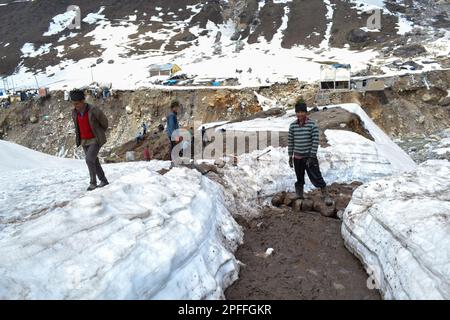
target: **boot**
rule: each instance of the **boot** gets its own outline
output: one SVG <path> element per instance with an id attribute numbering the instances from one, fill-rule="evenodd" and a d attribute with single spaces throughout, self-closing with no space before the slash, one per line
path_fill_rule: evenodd
<path id="1" fill-rule="evenodd" d="M 321 189 L 322 196 L 324 199 L 324 201 L 327 206 L 331 206 L 333 203 L 333 202 L 329 194 L 328 189 L 326 186 L 322 188 Z"/>
<path id="2" fill-rule="evenodd" d="M 98 186 L 94 184 L 90 184 L 88 188 L 87 187 L 87 191 L 92 191 L 96 189 L 97 187 Z"/>
<path id="3" fill-rule="evenodd" d="M 305 190 L 303 190 L 304 185 L 301 185 L 297 183 L 295 184 L 296 194 L 299 199 L 304 199 L 303 192 Z"/>
<path id="4" fill-rule="evenodd" d="M 109 183 L 108 181 L 101 181 L 101 183 L 96 187 L 101 188 L 102 188 L 110 184 Z"/>

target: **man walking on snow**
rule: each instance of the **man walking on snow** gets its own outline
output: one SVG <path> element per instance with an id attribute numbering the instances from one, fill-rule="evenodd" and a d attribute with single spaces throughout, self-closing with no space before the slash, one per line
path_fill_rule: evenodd
<path id="1" fill-rule="evenodd" d="M 106 136 L 105 132 L 108 127 L 108 119 L 102 111 L 96 107 L 86 103 L 84 92 L 80 90 L 74 90 L 70 92 L 70 97 L 74 108 L 72 112 L 72 118 L 75 126 L 76 136 L 76 146 L 82 146 L 86 156 L 86 164 L 87 164 L 90 176 L 90 184 L 87 190 L 92 191 L 98 187 L 100 188 L 109 184 L 106 178 L 98 157 L 99 150 L 106 142 Z M 97 175 L 101 183 L 97 186 Z"/>
<path id="2" fill-rule="evenodd" d="M 295 166 L 295 172 L 297 177 L 297 181 L 295 185 L 296 193 L 299 198 L 303 198 L 303 191 L 305 182 L 304 177 L 306 171 L 311 182 L 315 187 L 320 188 L 325 199 L 326 205 L 331 205 L 331 200 L 328 192 L 326 183 L 323 178 L 321 173 L 317 156 L 317 152 L 319 144 L 319 131 L 315 122 L 307 117 L 307 107 L 305 103 L 300 101 L 296 104 L 295 109 L 297 120 L 289 125 L 288 144 L 289 164 L 291 168 Z"/>

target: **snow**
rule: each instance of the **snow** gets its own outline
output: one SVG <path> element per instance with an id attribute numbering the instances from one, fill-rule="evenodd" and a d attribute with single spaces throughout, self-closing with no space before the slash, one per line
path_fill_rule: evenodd
<path id="1" fill-rule="evenodd" d="M 3 172 L 7 172 L 25 169 L 48 169 L 61 168 L 66 169 L 80 166 L 83 162 L 82 161 L 55 157 L 29 149 L 13 143 L 2 140 L 0 140 L 0 170 Z"/>
<path id="2" fill-rule="evenodd" d="M 346 104 L 330 105 L 326 108 L 335 108 L 339 107 L 344 109 L 359 116 L 364 126 L 374 139 L 376 143 L 375 145 L 378 152 L 389 161 L 395 170 L 399 172 L 413 170 L 416 166 L 413 160 L 382 131 L 359 105 L 354 103 L 348 103 Z M 249 131 L 253 132 L 258 131 L 272 131 L 287 132 L 290 124 L 295 120 L 295 114 L 293 110 L 289 110 L 285 115 L 265 118 L 259 118 L 252 120 L 227 124 L 217 127 L 216 130 L 225 129 L 228 131 Z M 324 106 L 318 108 L 323 110 Z"/>
<path id="3" fill-rule="evenodd" d="M 417 166 L 408 154 L 392 141 L 386 133 L 378 127 L 362 108 L 359 104 L 350 103 L 348 104 L 343 104 L 327 106 L 329 108 L 340 107 L 359 116 L 365 127 L 374 139 L 378 150 L 381 153 L 389 160 L 395 171 L 402 172 L 414 170 Z"/>
<path id="4" fill-rule="evenodd" d="M 65 12 L 54 17 L 50 23 L 49 30 L 42 35 L 46 36 L 50 36 L 55 35 L 63 31 L 69 27 L 72 23 L 74 19 L 77 15 L 77 13 L 74 9 L 69 11 Z"/>
<path id="5" fill-rule="evenodd" d="M 100 20 L 104 20 L 105 18 L 105 16 L 101 14 L 105 9 L 105 8 L 106 7 L 102 6 L 97 13 L 89 13 L 82 21 L 89 24 L 94 24 L 98 22 Z"/>
<path id="6" fill-rule="evenodd" d="M 88 193 L 84 191 L 88 180 L 88 173 L 83 161 L 61 159 L 44 155 L 0 141 L 0 163 L 4 166 L 0 172 L 0 179 L 3 185 L 0 196 L 0 299 L 223 299 L 223 290 L 237 278 L 238 264 L 232 253 L 242 240 L 242 232 L 224 204 L 224 192 L 220 187 L 195 171 L 184 168 L 175 168 L 163 176 L 155 171 L 169 166 L 169 162 L 153 161 L 103 165 L 111 185 Z M 29 166 L 25 169 L 19 168 L 24 164 Z"/>
<path id="7" fill-rule="evenodd" d="M 353 197 L 343 216 L 342 234 L 346 245 L 364 264 L 373 276 L 385 299 L 450 299 L 450 178 L 450 162 L 445 160 L 430 160 L 420 165 L 415 171 L 373 181 L 360 187 L 354 192 Z"/>

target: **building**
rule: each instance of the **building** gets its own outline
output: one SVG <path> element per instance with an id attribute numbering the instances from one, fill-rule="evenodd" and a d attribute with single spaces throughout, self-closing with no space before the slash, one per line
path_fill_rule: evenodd
<path id="1" fill-rule="evenodd" d="M 157 76 L 169 76 L 169 77 L 176 73 L 176 72 L 181 71 L 181 69 L 178 65 L 169 63 L 167 64 L 155 65 L 151 65 L 150 68 L 150 77 Z"/>
<path id="2" fill-rule="evenodd" d="M 352 78 L 351 82 L 351 86 L 353 90 L 362 91 L 383 91 L 385 88 L 385 83 L 384 79 L 377 77 L 359 77 L 357 78 Z"/>
<path id="3" fill-rule="evenodd" d="M 330 65 L 321 65 L 320 70 L 320 90 L 350 90 L 351 68 L 351 64 L 334 64 Z"/>

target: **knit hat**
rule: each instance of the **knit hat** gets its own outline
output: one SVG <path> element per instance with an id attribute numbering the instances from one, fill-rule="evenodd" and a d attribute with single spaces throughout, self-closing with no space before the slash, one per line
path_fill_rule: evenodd
<path id="1" fill-rule="evenodd" d="M 83 91 L 81 90 L 75 89 L 70 92 L 70 97 L 71 101 L 80 101 L 85 100 L 85 96 Z"/>
<path id="2" fill-rule="evenodd" d="M 301 112 L 307 112 L 307 106 L 305 102 L 301 101 L 300 101 L 296 103 L 295 107 L 295 111 L 296 113 Z"/>

